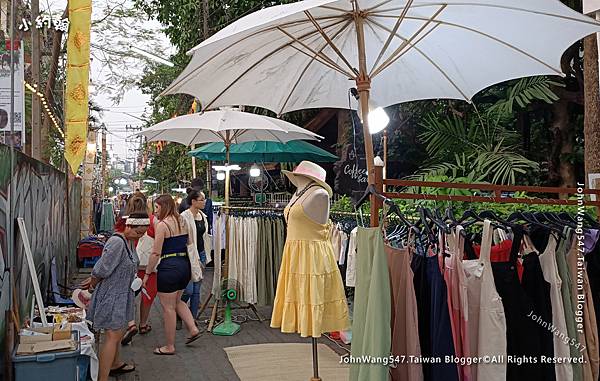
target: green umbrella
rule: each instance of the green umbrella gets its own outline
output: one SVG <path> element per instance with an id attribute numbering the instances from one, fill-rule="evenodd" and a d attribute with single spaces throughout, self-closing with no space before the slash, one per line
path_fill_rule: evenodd
<path id="1" fill-rule="evenodd" d="M 285 143 L 266 141 L 255 141 L 237 144 L 232 144 L 230 150 L 230 162 L 235 163 L 276 162 L 299 162 L 303 160 L 307 160 L 315 162 L 334 162 L 338 160 L 338 157 L 316 146 L 302 140 L 295 140 Z M 222 161 L 226 160 L 226 150 L 225 145 L 221 142 L 215 142 L 203 146 L 189 152 L 189 155 L 200 159 L 214 161 Z"/>

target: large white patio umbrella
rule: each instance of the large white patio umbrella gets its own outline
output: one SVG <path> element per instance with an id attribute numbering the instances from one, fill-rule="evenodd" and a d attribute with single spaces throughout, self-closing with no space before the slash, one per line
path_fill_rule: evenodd
<path id="1" fill-rule="evenodd" d="M 600 31 L 600 23 L 569 8 L 557 0 L 307 0 L 263 9 L 229 25 L 190 51 L 192 61 L 163 94 L 187 93 L 197 97 L 205 110 L 225 105 L 250 105 L 263 107 L 280 114 L 305 108 L 356 108 L 349 101 L 349 88 L 356 87 L 360 95 L 360 106 L 363 116 L 369 113 L 369 97 L 380 107 L 413 100 L 443 98 L 469 100 L 479 91 L 493 84 L 520 77 L 539 75 L 563 75 L 560 65 L 561 54 L 573 43 L 589 34 Z M 363 117 L 369 184 L 373 183 L 373 149 L 367 119 Z"/>

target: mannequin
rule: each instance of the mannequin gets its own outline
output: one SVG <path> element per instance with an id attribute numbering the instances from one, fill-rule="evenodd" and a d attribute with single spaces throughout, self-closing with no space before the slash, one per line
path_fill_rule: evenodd
<path id="1" fill-rule="evenodd" d="M 329 217 L 330 200 L 328 192 L 323 187 L 316 186 L 308 190 L 305 195 L 298 197 L 295 193 L 290 202 L 290 204 L 296 201 L 303 206 L 305 213 L 316 222 L 323 224 L 327 224 Z M 313 181 L 306 177 L 297 177 L 297 189 L 300 191 Z M 297 199 L 302 198 L 301 201 Z"/>
<path id="2" fill-rule="evenodd" d="M 290 202 L 290 204 L 296 201 L 304 208 L 304 211 L 308 217 L 321 224 L 325 224 L 329 221 L 330 201 L 328 192 L 323 188 L 317 185 L 313 188 L 309 189 L 305 194 L 298 197 L 295 193 Z M 321 381 L 318 370 L 318 355 L 317 350 L 318 338 L 311 338 L 313 363 L 313 376 L 310 381 Z M 314 183 L 311 179 L 304 177 L 299 177 L 296 179 L 297 185 L 297 190 L 300 191 L 312 183 Z"/>
<path id="3" fill-rule="evenodd" d="M 317 340 L 323 332 L 341 331 L 349 327 L 349 318 L 343 283 L 334 255 L 331 239 L 331 225 L 329 221 L 329 206 L 332 189 L 326 182 L 326 170 L 314 163 L 303 160 L 292 172 L 282 171 L 297 188 L 284 212 L 284 217 L 287 223 L 287 235 L 278 280 L 270 327 L 279 328 L 285 333 L 297 333 L 304 337 L 311 337 L 312 343 L 313 373 L 312 381 L 320 381 L 318 369 Z M 297 287 L 306 283 L 306 287 Z"/>

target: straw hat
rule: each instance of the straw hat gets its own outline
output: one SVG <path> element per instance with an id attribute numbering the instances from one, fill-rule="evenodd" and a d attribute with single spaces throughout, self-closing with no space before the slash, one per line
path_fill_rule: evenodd
<path id="1" fill-rule="evenodd" d="M 75 304 L 79 307 L 86 310 L 88 305 L 91 300 L 91 294 L 86 290 L 79 289 L 75 289 L 72 294 L 72 299 Z"/>
<path id="2" fill-rule="evenodd" d="M 326 170 L 316 164 L 309 161 L 302 161 L 294 170 L 293 172 L 282 170 L 283 173 L 287 176 L 291 183 L 297 187 L 297 177 L 302 177 L 310 179 L 315 182 L 322 187 L 327 191 L 330 197 L 334 194 L 330 186 L 325 182 L 326 176 Z"/>

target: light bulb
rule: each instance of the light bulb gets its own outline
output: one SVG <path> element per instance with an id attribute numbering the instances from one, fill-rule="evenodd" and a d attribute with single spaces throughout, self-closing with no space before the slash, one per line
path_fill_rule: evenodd
<path id="1" fill-rule="evenodd" d="M 221 180 L 219 181 L 225 180 L 225 172 L 217 172 L 217 180 Z"/>
<path id="2" fill-rule="evenodd" d="M 250 170 L 250 172 L 249 172 L 251 177 L 259 177 L 261 175 L 261 171 L 259 167 L 255 165 L 253 165 Z"/>
<path id="3" fill-rule="evenodd" d="M 110 192 L 113 192 L 114 190 L 114 189 L 112 186 L 108 188 L 109 193 Z"/>
<path id="4" fill-rule="evenodd" d="M 368 118 L 369 130 L 370 134 L 375 134 L 382 131 L 388 125 L 390 120 L 388 115 L 382 107 L 378 107 L 368 112 Z"/>

